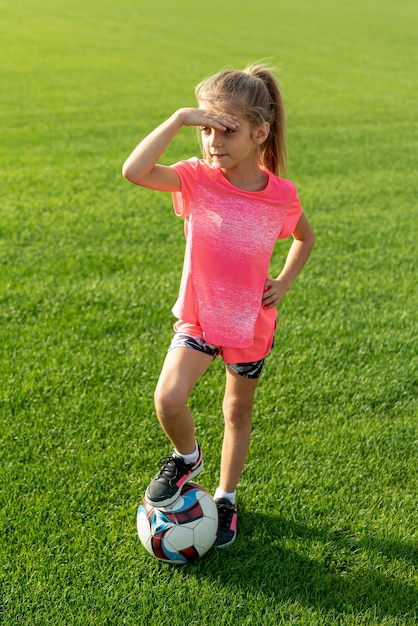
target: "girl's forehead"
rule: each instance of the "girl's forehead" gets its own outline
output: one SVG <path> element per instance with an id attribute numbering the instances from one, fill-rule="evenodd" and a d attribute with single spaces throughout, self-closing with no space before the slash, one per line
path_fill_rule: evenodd
<path id="1" fill-rule="evenodd" d="M 202 100 L 198 102 L 200 109 L 208 110 L 218 114 L 224 114 L 236 116 L 238 119 L 245 120 L 241 110 L 237 107 L 232 106 L 234 105 L 229 106 L 226 104 L 215 104 L 215 103 Z"/>

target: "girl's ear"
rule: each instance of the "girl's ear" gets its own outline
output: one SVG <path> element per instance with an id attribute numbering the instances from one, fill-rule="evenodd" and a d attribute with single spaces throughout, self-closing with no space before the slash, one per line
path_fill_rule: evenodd
<path id="1" fill-rule="evenodd" d="M 261 145 L 266 140 L 269 135 L 270 131 L 270 125 L 268 122 L 264 122 L 264 123 L 257 127 L 254 132 L 254 140 L 257 145 Z"/>

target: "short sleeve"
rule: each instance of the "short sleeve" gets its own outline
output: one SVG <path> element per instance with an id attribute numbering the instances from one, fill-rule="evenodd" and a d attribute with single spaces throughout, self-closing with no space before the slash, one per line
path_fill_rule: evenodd
<path id="1" fill-rule="evenodd" d="M 287 211 L 286 218 L 283 228 L 279 236 L 280 239 L 284 239 L 290 236 L 294 231 L 303 211 L 299 197 L 295 188 L 293 200 L 290 203 L 289 207 Z"/>
<path id="2" fill-rule="evenodd" d="M 181 161 L 172 165 L 179 176 L 181 183 L 181 190 L 172 193 L 173 203 L 175 214 L 180 217 L 188 218 L 190 203 L 193 197 L 199 172 L 200 162 L 198 158 L 194 157 L 188 160 Z"/>

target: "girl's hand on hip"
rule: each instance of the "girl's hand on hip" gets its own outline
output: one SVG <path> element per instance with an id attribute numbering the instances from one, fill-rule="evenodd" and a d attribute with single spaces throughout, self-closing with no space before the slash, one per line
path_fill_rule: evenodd
<path id="1" fill-rule="evenodd" d="M 270 279 L 270 278 L 265 281 L 264 287 L 264 291 L 262 301 L 262 305 L 264 309 L 271 309 L 275 307 L 282 301 L 286 294 L 288 290 L 287 286 L 279 279 Z"/>

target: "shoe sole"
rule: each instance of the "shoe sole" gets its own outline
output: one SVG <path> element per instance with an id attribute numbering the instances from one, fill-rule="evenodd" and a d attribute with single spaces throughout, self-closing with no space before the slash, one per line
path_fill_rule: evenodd
<path id="1" fill-rule="evenodd" d="M 160 501 L 156 501 L 149 498 L 148 494 L 147 496 L 148 488 L 145 493 L 145 499 L 147 503 L 154 507 L 159 508 L 163 508 L 171 505 L 180 497 L 181 491 L 184 485 L 200 474 L 203 469 L 203 459 L 199 466 L 194 470 L 181 479 L 180 483 L 177 490 L 174 495 L 169 498 Z"/>
<path id="2" fill-rule="evenodd" d="M 214 547 L 218 549 L 220 549 L 225 548 L 230 546 L 235 542 L 237 533 L 236 535 L 236 532 L 234 536 L 229 542 L 221 544 L 216 544 L 216 542 L 215 541 Z"/>

